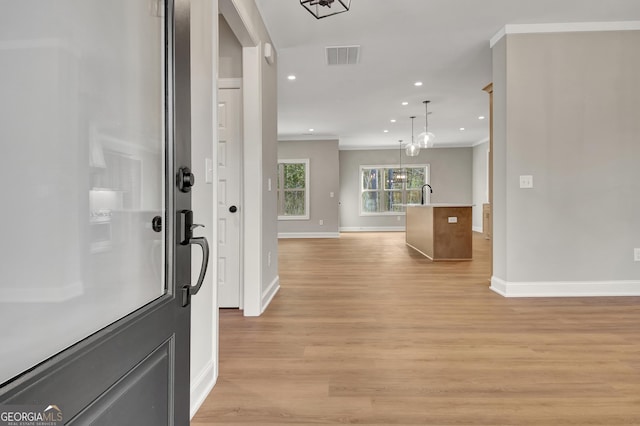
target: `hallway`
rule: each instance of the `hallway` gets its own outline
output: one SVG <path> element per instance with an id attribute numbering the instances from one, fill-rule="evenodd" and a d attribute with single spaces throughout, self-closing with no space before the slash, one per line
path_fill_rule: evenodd
<path id="1" fill-rule="evenodd" d="M 489 242 L 474 232 L 474 261 L 432 263 L 404 245 L 404 233 L 342 233 L 340 239 L 291 239 L 279 241 L 281 289 L 262 318 L 244 318 L 238 310 L 220 311 L 220 372 L 216 386 L 192 421 L 191 425 L 316 425 L 321 424 L 434 425 L 639 425 L 640 415 L 640 298 L 506 299 L 489 290 L 488 265 Z"/>

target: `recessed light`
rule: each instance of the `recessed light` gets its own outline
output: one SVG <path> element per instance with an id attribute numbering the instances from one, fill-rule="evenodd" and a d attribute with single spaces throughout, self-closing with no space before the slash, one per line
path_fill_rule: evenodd
<path id="1" fill-rule="evenodd" d="M 391 119 L 390 121 L 391 123 L 395 123 L 396 121 L 396 119 Z"/>
<path id="2" fill-rule="evenodd" d="M 405 101 L 401 103 L 402 106 L 406 106 L 409 104 L 407 103 L 409 102 Z"/>
<path id="3" fill-rule="evenodd" d="M 315 129 L 311 128 L 307 131 L 312 132 L 314 132 L 314 130 Z"/>
<path id="4" fill-rule="evenodd" d="M 382 131 L 385 133 L 388 133 L 390 131 L 386 129 Z"/>
<path id="5" fill-rule="evenodd" d="M 478 119 L 480 120 L 484 120 L 485 118 L 485 116 L 479 116 Z"/>
<path id="6" fill-rule="evenodd" d="M 460 131 L 464 131 L 466 129 L 464 127 L 460 127 L 459 129 Z"/>
<path id="7" fill-rule="evenodd" d="M 291 80 L 296 80 L 296 76 L 294 75 L 290 75 L 286 77 L 288 78 L 286 79 Z"/>
<path id="8" fill-rule="evenodd" d="M 415 84 L 413 85 L 418 87 L 423 85 L 424 84 L 420 81 L 418 81 L 414 83 Z"/>

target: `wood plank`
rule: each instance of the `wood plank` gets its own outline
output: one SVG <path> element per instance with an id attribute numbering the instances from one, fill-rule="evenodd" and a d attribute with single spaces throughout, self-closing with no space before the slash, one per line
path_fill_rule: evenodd
<path id="1" fill-rule="evenodd" d="M 490 240 L 474 232 L 473 261 L 433 263 L 405 245 L 404 233 L 347 233 L 339 239 L 280 240 L 280 291 L 262 318 L 244 318 L 238 310 L 221 310 L 220 327 L 220 376 L 214 389 L 190 424 L 195 425 L 307 425 L 355 423 L 369 425 L 640 425 L 640 298 L 592 298 L 506 299 L 490 291 L 487 281 Z"/>

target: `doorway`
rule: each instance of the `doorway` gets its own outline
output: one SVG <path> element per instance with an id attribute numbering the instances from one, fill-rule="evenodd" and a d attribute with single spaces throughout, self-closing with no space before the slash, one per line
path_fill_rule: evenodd
<path id="1" fill-rule="evenodd" d="M 217 158 L 218 194 L 218 296 L 218 306 L 222 308 L 242 308 L 243 281 L 242 266 L 242 225 L 243 221 L 242 180 L 241 93 L 240 82 L 234 79 L 219 80 L 218 103 L 218 139 Z"/>

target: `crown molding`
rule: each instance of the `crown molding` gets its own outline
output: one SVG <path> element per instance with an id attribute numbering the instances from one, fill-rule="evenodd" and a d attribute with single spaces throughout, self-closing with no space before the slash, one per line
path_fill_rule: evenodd
<path id="1" fill-rule="evenodd" d="M 490 39 L 490 47 L 493 48 L 496 43 L 505 36 L 509 34 L 555 33 L 572 32 L 588 32 L 611 31 L 625 31 L 640 30 L 640 21 L 620 21 L 616 22 L 587 22 L 565 23 L 529 24 L 507 24 Z"/>

